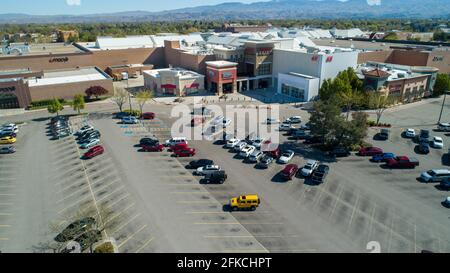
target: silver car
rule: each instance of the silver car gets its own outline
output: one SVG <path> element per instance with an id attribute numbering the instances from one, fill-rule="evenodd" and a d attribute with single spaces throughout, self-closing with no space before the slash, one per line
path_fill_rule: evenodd
<path id="1" fill-rule="evenodd" d="M 251 162 L 255 162 L 255 163 L 259 161 L 260 159 L 264 154 L 262 151 L 256 150 L 248 157 L 248 161 Z"/>

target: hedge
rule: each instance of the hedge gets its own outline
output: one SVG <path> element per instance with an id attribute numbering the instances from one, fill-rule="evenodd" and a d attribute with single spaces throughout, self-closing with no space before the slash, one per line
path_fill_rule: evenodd
<path id="1" fill-rule="evenodd" d="M 30 103 L 30 107 L 42 107 L 50 105 L 53 101 L 53 99 L 47 99 L 49 100 L 34 101 Z M 61 104 L 65 104 L 68 102 L 64 99 L 59 99 L 59 100 Z"/>
<path id="2" fill-rule="evenodd" d="M 98 246 L 94 251 L 94 253 L 114 253 L 114 248 L 113 246 L 109 241 Z"/>
<path id="3" fill-rule="evenodd" d="M 137 110 L 132 110 L 126 109 L 128 110 L 123 110 L 124 113 L 127 113 L 132 116 L 136 117 L 140 117 L 141 115 L 141 111 Z"/>

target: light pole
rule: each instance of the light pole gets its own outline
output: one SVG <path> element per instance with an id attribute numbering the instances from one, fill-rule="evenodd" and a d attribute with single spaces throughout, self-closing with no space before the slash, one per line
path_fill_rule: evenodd
<path id="1" fill-rule="evenodd" d="M 444 96 L 442 106 L 440 112 L 438 123 L 439 124 L 440 124 L 444 108 L 446 99 L 446 96 L 448 92 L 447 90 L 445 93 L 444 91 Z"/>

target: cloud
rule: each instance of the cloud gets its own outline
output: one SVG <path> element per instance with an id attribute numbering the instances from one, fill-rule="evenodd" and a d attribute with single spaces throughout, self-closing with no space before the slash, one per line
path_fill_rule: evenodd
<path id="1" fill-rule="evenodd" d="M 367 0 L 367 4 L 371 6 L 378 5 L 378 6 L 381 5 L 381 0 Z"/>
<path id="2" fill-rule="evenodd" d="M 81 4 L 81 0 L 66 0 L 67 5 L 72 6 L 80 6 Z"/>

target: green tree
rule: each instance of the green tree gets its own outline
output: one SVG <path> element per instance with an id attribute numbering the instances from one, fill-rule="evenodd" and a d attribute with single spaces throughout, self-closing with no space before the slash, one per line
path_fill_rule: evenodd
<path id="1" fill-rule="evenodd" d="M 146 103 L 153 98 L 153 94 L 151 91 L 145 90 L 143 91 L 138 92 L 136 96 L 136 100 L 139 106 L 141 114 L 142 112 L 143 114 L 143 109 Z"/>
<path id="2" fill-rule="evenodd" d="M 433 95 L 438 96 L 439 96 L 450 90 L 450 76 L 447 74 L 438 74 L 436 80 L 436 81 L 434 86 Z"/>
<path id="3" fill-rule="evenodd" d="M 398 40 L 398 37 L 396 33 L 395 32 L 391 32 L 387 34 L 384 38 L 384 40 Z"/>
<path id="4" fill-rule="evenodd" d="M 64 108 L 64 107 L 60 102 L 58 99 L 54 98 L 50 105 L 49 105 L 47 109 L 49 113 L 54 114 L 55 114 L 56 112 L 57 116 L 59 116 L 59 112 L 63 110 Z"/>
<path id="5" fill-rule="evenodd" d="M 76 96 L 75 94 L 72 104 L 73 110 L 78 112 L 79 115 L 82 109 L 83 110 L 85 107 L 85 101 L 83 95 L 79 94 L 77 94 Z"/>

